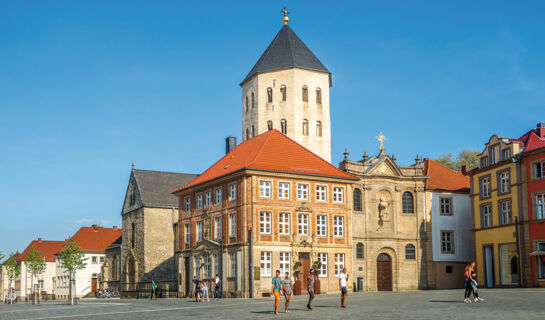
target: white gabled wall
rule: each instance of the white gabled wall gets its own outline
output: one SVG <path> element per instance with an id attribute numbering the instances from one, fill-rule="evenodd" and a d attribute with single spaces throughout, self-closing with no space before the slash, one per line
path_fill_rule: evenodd
<path id="1" fill-rule="evenodd" d="M 82 297 L 90 293 L 91 293 L 92 279 L 94 273 L 97 277 L 97 289 L 100 285 L 100 280 L 101 268 L 104 262 L 100 262 L 100 257 L 106 258 L 104 253 L 86 253 L 83 257 L 87 259 L 85 268 L 76 272 L 76 297 Z M 61 268 L 59 263 L 57 260 L 56 269 L 56 275 L 57 279 L 56 284 L 56 296 L 65 297 L 69 297 L 69 273 L 65 271 L 65 269 Z M 96 257 L 97 264 L 92 262 L 92 257 Z"/>

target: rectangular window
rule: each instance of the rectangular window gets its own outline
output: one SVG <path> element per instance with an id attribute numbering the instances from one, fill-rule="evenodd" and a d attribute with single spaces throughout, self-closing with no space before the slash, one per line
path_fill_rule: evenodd
<path id="1" fill-rule="evenodd" d="M 215 194 L 215 203 L 216 205 L 221 204 L 222 200 L 222 189 L 220 188 L 221 189 L 216 189 Z"/>
<path id="2" fill-rule="evenodd" d="M 507 225 L 512 223 L 511 203 L 508 199 L 504 201 L 500 201 L 499 204 L 500 224 L 503 225 Z"/>
<path id="3" fill-rule="evenodd" d="M 301 235 L 308 235 L 309 230 L 308 219 L 308 214 L 299 214 L 298 217 L 298 234 Z"/>
<path id="4" fill-rule="evenodd" d="M 334 187 L 333 190 L 333 202 L 338 203 L 343 203 L 344 201 L 344 188 L 340 187 Z"/>
<path id="5" fill-rule="evenodd" d="M 206 279 L 210 279 L 211 277 L 211 271 L 210 256 L 207 254 L 203 256 L 204 268 L 204 278 Z"/>
<path id="6" fill-rule="evenodd" d="M 44 280 L 38 280 L 38 286 L 40 290 L 43 290 L 44 288 Z"/>
<path id="7" fill-rule="evenodd" d="M 485 177 L 480 179 L 480 186 L 481 194 L 481 198 L 485 198 L 490 197 L 490 177 Z"/>
<path id="8" fill-rule="evenodd" d="M 441 231 L 441 252 L 444 253 L 454 253 L 454 232 L 452 231 Z"/>
<path id="9" fill-rule="evenodd" d="M 233 201 L 237 199 L 237 185 L 235 184 L 231 184 L 229 188 L 230 189 L 229 198 L 230 201 Z"/>
<path id="10" fill-rule="evenodd" d="M 215 222 L 215 238 L 217 239 L 221 239 L 222 237 L 222 217 L 220 216 L 218 216 L 214 218 Z"/>
<path id="11" fill-rule="evenodd" d="M 288 213 L 280 213 L 279 216 L 279 234 L 284 235 L 289 235 L 290 233 L 290 214 Z"/>
<path id="12" fill-rule="evenodd" d="M 203 196 L 202 194 L 198 194 L 197 197 L 197 209 L 201 209 L 203 205 Z"/>
<path id="13" fill-rule="evenodd" d="M 270 234 L 271 232 L 271 212 L 260 212 L 260 233 L 263 234 Z"/>
<path id="14" fill-rule="evenodd" d="M 230 231 L 229 233 L 231 237 L 235 237 L 237 234 L 237 225 L 236 214 L 234 213 L 232 214 L 230 214 Z"/>
<path id="15" fill-rule="evenodd" d="M 344 216 L 334 216 L 334 236 L 337 237 L 344 237 Z"/>
<path id="16" fill-rule="evenodd" d="M 482 228 L 488 228 L 492 226 L 492 220 L 491 209 L 491 205 L 485 205 L 481 207 L 481 224 Z"/>
<path id="17" fill-rule="evenodd" d="M 488 161 L 487 157 L 482 157 L 480 160 L 480 167 L 483 168 L 487 166 Z"/>
<path id="18" fill-rule="evenodd" d="M 105 262 L 105 258 L 106 257 L 102 256 L 99 258 L 100 263 L 104 263 Z"/>
<path id="19" fill-rule="evenodd" d="M 498 178 L 500 186 L 500 193 L 503 194 L 508 193 L 509 191 L 509 173 L 508 171 L 504 171 L 504 172 L 499 173 Z"/>
<path id="20" fill-rule="evenodd" d="M 545 194 L 537 194 L 536 197 L 536 219 L 540 220 L 545 219 Z"/>
<path id="21" fill-rule="evenodd" d="M 297 187 L 297 199 L 300 200 L 308 200 L 308 195 L 309 185 L 307 184 L 298 184 Z"/>
<path id="22" fill-rule="evenodd" d="M 536 256 L 536 257 L 538 260 L 538 278 L 541 279 L 545 279 L 545 258 L 542 256 Z M 545 251 L 545 242 L 541 242 L 537 243 L 537 249 L 541 251 Z"/>
<path id="23" fill-rule="evenodd" d="M 443 215 L 452 215 L 452 198 L 440 198 L 440 214 Z"/>
<path id="24" fill-rule="evenodd" d="M 278 187 L 278 198 L 281 199 L 289 199 L 290 189 L 290 184 L 285 182 L 279 182 Z"/>
<path id="25" fill-rule="evenodd" d="M 327 277 L 327 271 L 328 257 L 327 253 L 318 253 L 318 259 L 322 264 L 319 270 L 319 274 L 318 272 L 319 277 Z"/>
<path id="26" fill-rule="evenodd" d="M 534 173 L 535 179 L 539 179 L 545 177 L 545 162 L 541 162 L 539 163 L 535 163 L 534 166 Z"/>
<path id="27" fill-rule="evenodd" d="M 190 224 L 188 223 L 186 224 L 185 225 L 185 244 L 190 244 Z"/>
<path id="28" fill-rule="evenodd" d="M 95 264 L 96 264 L 98 260 L 97 257 L 98 256 L 92 256 L 92 263 Z"/>
<path id="29" fill-rule="evenodd" d="M 190 197 L 185 197 L 185 211 L 188 212 L 191 210 L 190 199 Z"/>
<path id="30" fill-rule="evenodd" d="M 216 254 L 213 255 L 214 263 L 214 273 L 216 274 L 220 274 L 220 270 L 218 269 L 220 269 L 219 265 L 220 267 L 219 260 L 219 256 Z"/>
<path id="31" fill-rule="evenodd" d="M 489 155 L 490 159 L 490 164 L 492 165 L 496 163 L 496 153 L 497 147 L 492 147 L 491 149 L 490 147 L 490 151 Z"/>
<path id="32" fill-rule="evenodd" d="M 269 181 L 260 181 L 259 183 L 260 187 L 259 188 L 259 196 L 263 198 L 270 198 L 271 194 L 271 182 Z"/>
<path id="33" fill-rule="evenodd" d="M 205 194 L 205 203 L 206 207 L 210 207 L 211 205 L 212 198 L 212 194 L 211 191 L 207 191 Z"/>
<path id="34" fill-rule="evenodd" d="M 197 223 L 196 221 L 196 229 L 197 227 L 196 233 L 197 237 L 197 241 L 201 241 L 203 237 L 203 223 L 202 221 L 198 221 Z"/>
<path id="35" fill-rule="evenodd" d="M 261 276 L 270 277 L 271 275 L 271 256 L 272 254 L 273 253 L 264 251 L 265 252 L 261 252 Z"/>
<path id="36" fill-rule="evenodd" d="M 280 268 L 281 276 L 282 278 L 287 271 L 291 276 L 290 269 L 290 252 L 280 252 Z"/>
<path id="37" fill-rule="evenodd" d="M 508 160 L 510 157 L 510 150 L 508 149 L 504 149 L 502 152 L 502 160 Z"/>
<path id="38" fill-rule="evenodd" d="M 316 188 L 316 201 L 323 202 L 327 201 L 327 191 L 326 193 L 327 187 L 322 185 L 317 185 Z"/>
<path id="39" fill-rule="evenodd" d="M 316 218 L 317 236 L 327 236 L 327 216 L 325 215 L 317 215 Z"/>
<path id="40" fill-rule="evenodd" d="M 344 267 L 345 255 L 341 253 L 335 253 L 335 277 L 338 277 Z"/>
<path id="41" fill-rule="evenodd" d="M 237 257 L 236 252 L 232 252 L 231 254 L 230 252 L 230 265 L 231 263 L 230 272 L 230 277 L 232 278 L 236 278 L 237 274 Z"/>

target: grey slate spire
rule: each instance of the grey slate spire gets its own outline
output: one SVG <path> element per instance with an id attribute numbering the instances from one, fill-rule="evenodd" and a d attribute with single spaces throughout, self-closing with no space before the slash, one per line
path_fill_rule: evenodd
<path id="1" fill-rule="evenodd" d="M 286 23 L 280 30 L 274 39 L 242 82 L 241 86 L 256 74 L 270 71 L 297 67 L 300 68 L 329 73 L 329 71 L 312 52 L 293 31 Z"/>

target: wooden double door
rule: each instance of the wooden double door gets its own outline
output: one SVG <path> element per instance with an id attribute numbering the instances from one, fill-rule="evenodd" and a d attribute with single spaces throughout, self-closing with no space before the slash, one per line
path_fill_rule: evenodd
<path id="1" fill-rule="evenodd" d="M 380 253 L 377 258 L 377 291 L 392 291 L 392 268 L 391 257 L 385 253 Z"/>

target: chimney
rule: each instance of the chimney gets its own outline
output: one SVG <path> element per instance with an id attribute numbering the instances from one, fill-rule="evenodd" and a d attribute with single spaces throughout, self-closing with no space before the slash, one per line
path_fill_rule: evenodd
<path id="1" fill-rule="evenodd" d="M 236 137 L 229 136 L 225 138 L 226 146 L 226 154 L 228 153 L 235 148 L 237 144 L 237 140 Z"/>
<path id="2" fill-rule="evenodd" d="M 37 241 L 42 242 L 42 238 L 41 237 L 37 239 L 39 240 Z"/>
<path id="3" fill-rule="evenodd" d="M 113 226 L 113 229 L 116 230 L 119 228 L 117 226 Z"/>
<path id="4" fill-rule="evenodd" d="M 99 227 L 95 224 L 94 223 L 91 227 L 95 230 L 99 229 L 97 228 Z"/>
<path id="5" fill-rule="evenodd" d="M 545 138 L 545 123 L 541 122 L 536 125 L 536 131 L 537 135 L 541 138 Z"/>
<path id="6" fill-rule="evenodd" d="M 468 171 L 468 165 L 466 164 L 461 167 L 461 172 L 462 174 L 466 174 Z"/>

